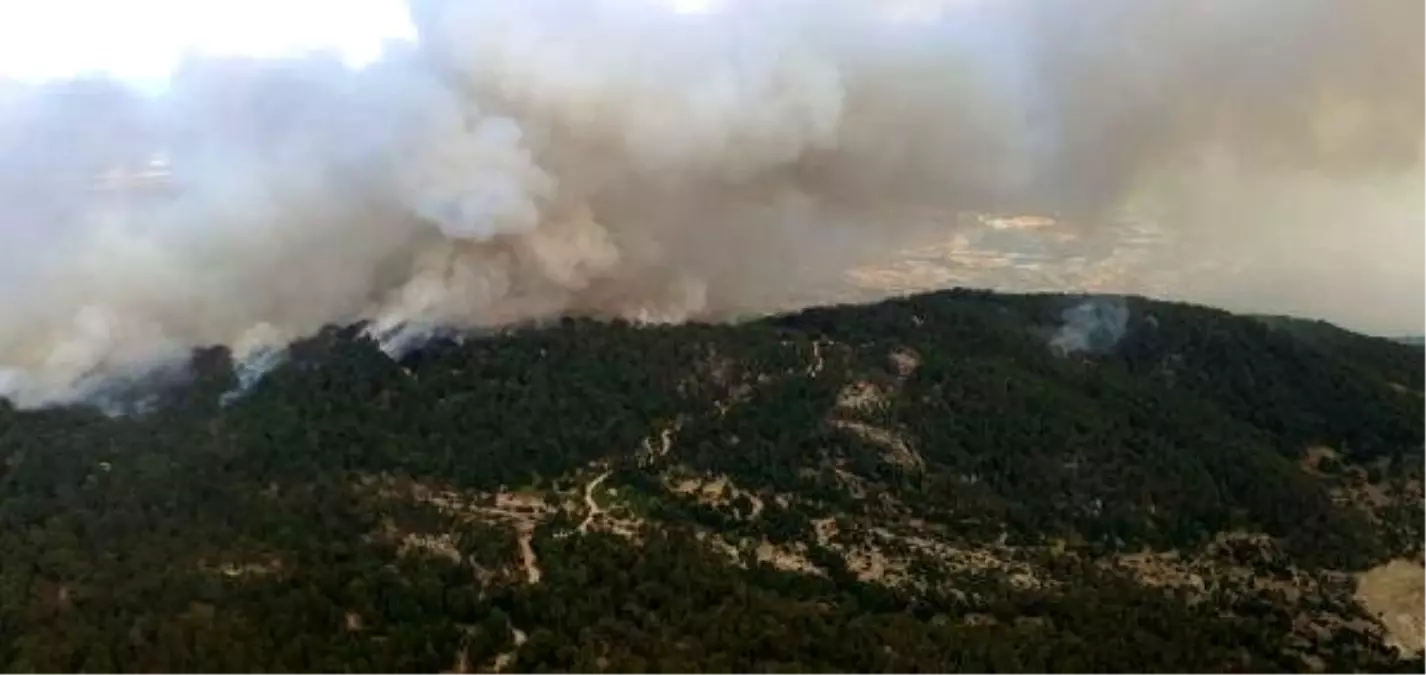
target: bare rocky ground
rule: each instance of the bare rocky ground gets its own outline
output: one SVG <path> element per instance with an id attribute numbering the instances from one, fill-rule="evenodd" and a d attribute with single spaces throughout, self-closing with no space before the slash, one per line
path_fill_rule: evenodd
<path id="1" fill-rule="evenodd" d="M 1423 649 L 1423 634 L 1426 630 L 1426 624 L 1423 620 L 1423 608 L 1426 604 L 1426 585 L 1421 560 L 1398 559 L 1372 569 L 1358 576 L 1355 597 L 1368 611 L 1380 621 L 1388 637 L 1388 642 L 1406 654 L 1421 653 Z"/>
<path id="2" fill-rule="evenodd" d="M 1404 658 L 1421 653 L 1423 645 L 1423 569 L 1421 560 L 1397 559 L 1357 575 L 1327 572 L 1308 573 L 1290 567 L 1267 575 L 1235 560 L 1229 550 L 1252 549 L 1269 560 L 1278 554 L 1273 538 L 1252 532 L 1224 533 L 1202 552 L 1146 551 L 1090 560 L 1055 540 L 1044 546 L 967 545 L 916 519 L 879 521 L 868 518 L 831 515 L 813 521 L 814 538 L 805 542 L 780 543 L 705 528 L 697 537 L 732 565 L 765 564 L 788 572 L 824 576 L 828 573 L 808 555 L 813 546 L 837 553 L 857 579 L 867 583 L 927 589 L 927 568 L 939 569 L 949 575 L 993 574 L 1016 588 L 1035 589 L 1062 583 L 1045 561 L 1075 559 L 1134 579 L 1147 586 L 1180 591 L 1205 600 L 1215 593 L 1268 596 L 1302 608 L 1293 638 L 1305 645 L 1340 629 L 1369 634 L 1398 649 Z M 371 476 L 358 489 L 382 499 L 429 505 L 460 522 L 477 521 L 509 528 L 517 538 L 518 554 L 509 561 L 506 578 L 529 584 L 541 584 L 542 572 L 532 543 L 538 527 L 562 511 L 578 524 L 550 536 L 563 537 L 611 533 L 638 545 L 645 529 L 665 526 L 644 517 L 608 483 L 613 471 L 596 463 L 558 483 L 576 486 L 572 490 L 516 490 L 487 494 L 467 494 L 430 485 Z M 748 521 L 763 517 L 769 500 L 787 506 L 799 497 L 751 490 L 722 475 L 701 474 L 667 460 L 667 446 L 678 428 L 670 424 L 645 443 L 666 490 Z M 403 552 L 459 559 L 452 532 L 403 532 L 388 526 L 376 535 L 396 542 Z M 478 670 L 501 673 L 512 665 L 531 626 L 512 627 L 512 648 Z M 267 574 L 281 561 L 226 563 L 216 569 L 224 575 Z M 873 389 L 855 386 L 845 397 L 844 415 L 876 404 Z M 1370 620 L 1321 609 L 1343 594 L 1363 609 Z M 890 460 L 914 466 L 915 453 L 893 438 L 884 439 Z M 477 669 L 460 652 L 449 672 L 472 672 Z M 851 428 L 851 433 L 891 436 L 890 431 Z M 347 630 L 361 630 L 361 617 L 347 616 Z M 1308 452 L 1308 463 L 1330 456 L 1326 450 Z M 1308 664 L 1318 671 L 1326 666 L 1309 659 Z"/>

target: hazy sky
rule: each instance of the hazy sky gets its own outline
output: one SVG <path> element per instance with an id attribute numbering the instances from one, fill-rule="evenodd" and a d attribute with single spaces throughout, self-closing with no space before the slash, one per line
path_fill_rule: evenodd
<path id="1" fill-rule="evenodd" d="M 790 0 L 433 0 L 421 35 L 443 45 L 461 88 L 409 64 L 357 73 L 254 68 L 246 84 L 211 66 L 165 92 L 164 81 L 185 55 L 282 57 L 333 50 L 354 66 L 377 58 L 385 42 L 415 37 L 405 0 L 0 0 L 0 77 L 38 83 L 100 70 L 162 97 L 149 121 L 186 148 L 195 194 L 134 221 L 167 223 L 136 236 L 99 217 L 84 223 L 85 258 L 60 259 L 9 241 L 0 269 L 16 282 L 0 285 L 0 348 L 0 368 L 142 361 L 152 344 L 234 343 L 278 325 L 293 334 L 350 315 L 377 290 L 402 309 L 439 314 L 474 305 L 482 322 L 614 306 L 621 313 L 761 308 L 769 289 L 818 288 L 870 250 L 906 259 L 895 238 L 905 226 L 879 214 L 904 208 L 1051 213 L 1070 207 L 1108 249 L 1128 248 L 1102 226 L 1109 207 L 1128 206 L 1173 234 L 1157 253 L 1126 251 L 1088 271 L 1095 285 L 1064 274 L 1064 289 L 1136 292 L 1250 311 L 1309 315 L 1377 334 L 1419 333 L 1423 319 L 1419 5 L 1410 0 Z M 29 179 L 45 166 L 86 167 L 128 138 L 121 114 L 56 95 L 17 117 L 9 139 L 32 153 L 0 151 L 0 189 L 30 197 Z M 469 219 L 445 224 L 410 241 L 404 229 L 411 209 Z M 1015 289 L 976 266 L 947 258 L 958 283 Z M 385 257 L 411 258 L 412 278 L 387 288 Z M 512 230 L 526 235 L 515 259 L 485 240 Z M 63 252 L 54 222 L 38 218 L 29 228 Z M 484 113 L 475 127 L 458 123 L 494 100 L 515 119 Z M 1033 264 L 1072 268 L 1085 262 L 1067 254 Z M 692 21 L 646 8 L 659 4 L 701 17 Z M 384 212 L 353 203 L 359 194 L 381 200 Z M 44 205 L 69 207 L 74 200 L 62 192 Z M 793 279 L 791 259 L 814 271 Z M 28 231 L 12 216 L 4 235 Z M 407 158 L 388 167 L 372 157 Z"/>
<path id="2" fill-rule="evenodd" d="M 41 2 L 0 2 L 0 76 L 29 81 L 63 78 L 90 71 L 103 71 L 138 84 L 160 84 L 186 50 L 213 55 L 282 56 L 314 49 L 336 49 L 351 64 L 367 63 L 378 55 L 384 40 L 414 38 L 405 0 L 45 0 Z M 893 12 L 914 16 L 939 6 L 972 4 L 981 0 L 884 0 Z M 635 0 L 665 5 L 677 11 L 692 13 L 714 9 L 721 0 Z"/>
<path id="3" fill-rule="evenodd" d="M 383 40 L 413 36 L 404 0 L 45 0 L 41 2 L 0 2 L 0 75 L 30 81 L 60 78 L 98 69 L 136 83 L 162 81 L 185 51 L 219 55 L 279 56 L 312 49 L 335 49 L 351 62 L 360 63 L 376 57 Z"/>

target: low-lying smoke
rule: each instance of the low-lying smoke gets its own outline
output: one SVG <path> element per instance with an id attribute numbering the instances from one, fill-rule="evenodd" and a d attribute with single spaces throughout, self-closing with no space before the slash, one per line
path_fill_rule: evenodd
<path id="1" fill-rule="evenodd" d="M 1422 4 L 1413 0 L 1095 0 L 964 0 L 918 11 L 868 0 L 727 0 L 706 13 L 680 14 L 649 0 L 412 0 L 418 43 L 392 45 L 379 62 L 356 71 L 322 55 L 286 60 L 194 60 L 183 64 L 161 96 L 145 96 L 98 78 L 0 89 L 0 202 L 5 205 L 0 312 L 0 392 L 24 406 L 73 400 L 95 379 L 171 363 L 197 345 L 225 344 L 260 368 L 283 343 L 330 323 L 370 319 L 374 331 L 398 346 L 429 330 L 481 328 L 572 314 L 664 321 L 728 317 L 775 308 L 926 231 L 925 213 L 1036 213 L 1056 215 L 1068 227 L 1091 228 L 1125 209 L 1150 214 L 1200 250 L 1253 235 L 1279 249 L 1363 224 L 1327 220 L 1279 205 L 1297 186 L 1314 185 L 1332 219 L 1372 203 L 1411 201 L 1390 225 L 1419 239 L 1422 141 Z M 115 190 L 95 182 L 137 181 L 145 167 L 168 174 L 159 184 Z"/>
<path id="2" fill-rule="evenodd" d="M 1062 317 L 1063 323 L 1049 341 L 1051 349 L 1062 356 L 1081 352 L 1102 353 L 1113 349 L 1127 332 L 1130 310 L 1123 298 L 1095 297 L 1063 310 Z"/>

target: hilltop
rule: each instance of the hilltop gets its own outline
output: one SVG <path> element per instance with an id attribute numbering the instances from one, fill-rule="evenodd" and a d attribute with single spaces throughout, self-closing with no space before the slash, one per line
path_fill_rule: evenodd
<path id="1" fill-rule="evenodd" d="M 952 290 L 857 306 L 824 307 L 730 325 L 645 326 L 578 320 L 429 343 L 393 361 L 357 326 L 330 329 L 290 347 L 287 359 L 242 397 L 224 404 L 237 380 L 225 349 L 196 352 L 190 374 L 146 413 L 112 418 L 88 407 L 0 412 L 0 661 L 8 670 L 793 670 L 1422 671 L 1419 620 L 1389 603 L 1421 593 L 1424 352 L 1312 322 L 1255 317 L 1150 300 Z M 1109 308 L 1082 340 L 1056 337 L 1101 303 Z"/>

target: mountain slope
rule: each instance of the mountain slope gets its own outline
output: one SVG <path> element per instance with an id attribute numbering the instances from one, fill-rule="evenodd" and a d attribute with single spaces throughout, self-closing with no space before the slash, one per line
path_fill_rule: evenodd
<path id="1" fill-rule="evenodd" d="M 291 347 L 289 360 L 231 406 L 218 404 L 235 379 L 222 349 L 195 354 L 195 375 L 147 415 L 111 419 L 86 409 L 2 412 L 0 433 L 0 658 L 10 669 L 517 669 L 1176 670 L 1421 669 L 1420 658 L 1402 661 L 1371 607 L 1355 601 L 1355 574 L 1397 558 L 1421 560 L 1422 351 L 1387 341 L 1164 302 L 949 291 L 863 306 L 822 308 L 740 324 L 646 327 L 578 321 L 429 345 L 394 363 L 355 327 L 331 330 Z M 1067 355 L 1048 346 L 1076 306 L 1122 302 L 1122 337 Z"/>

